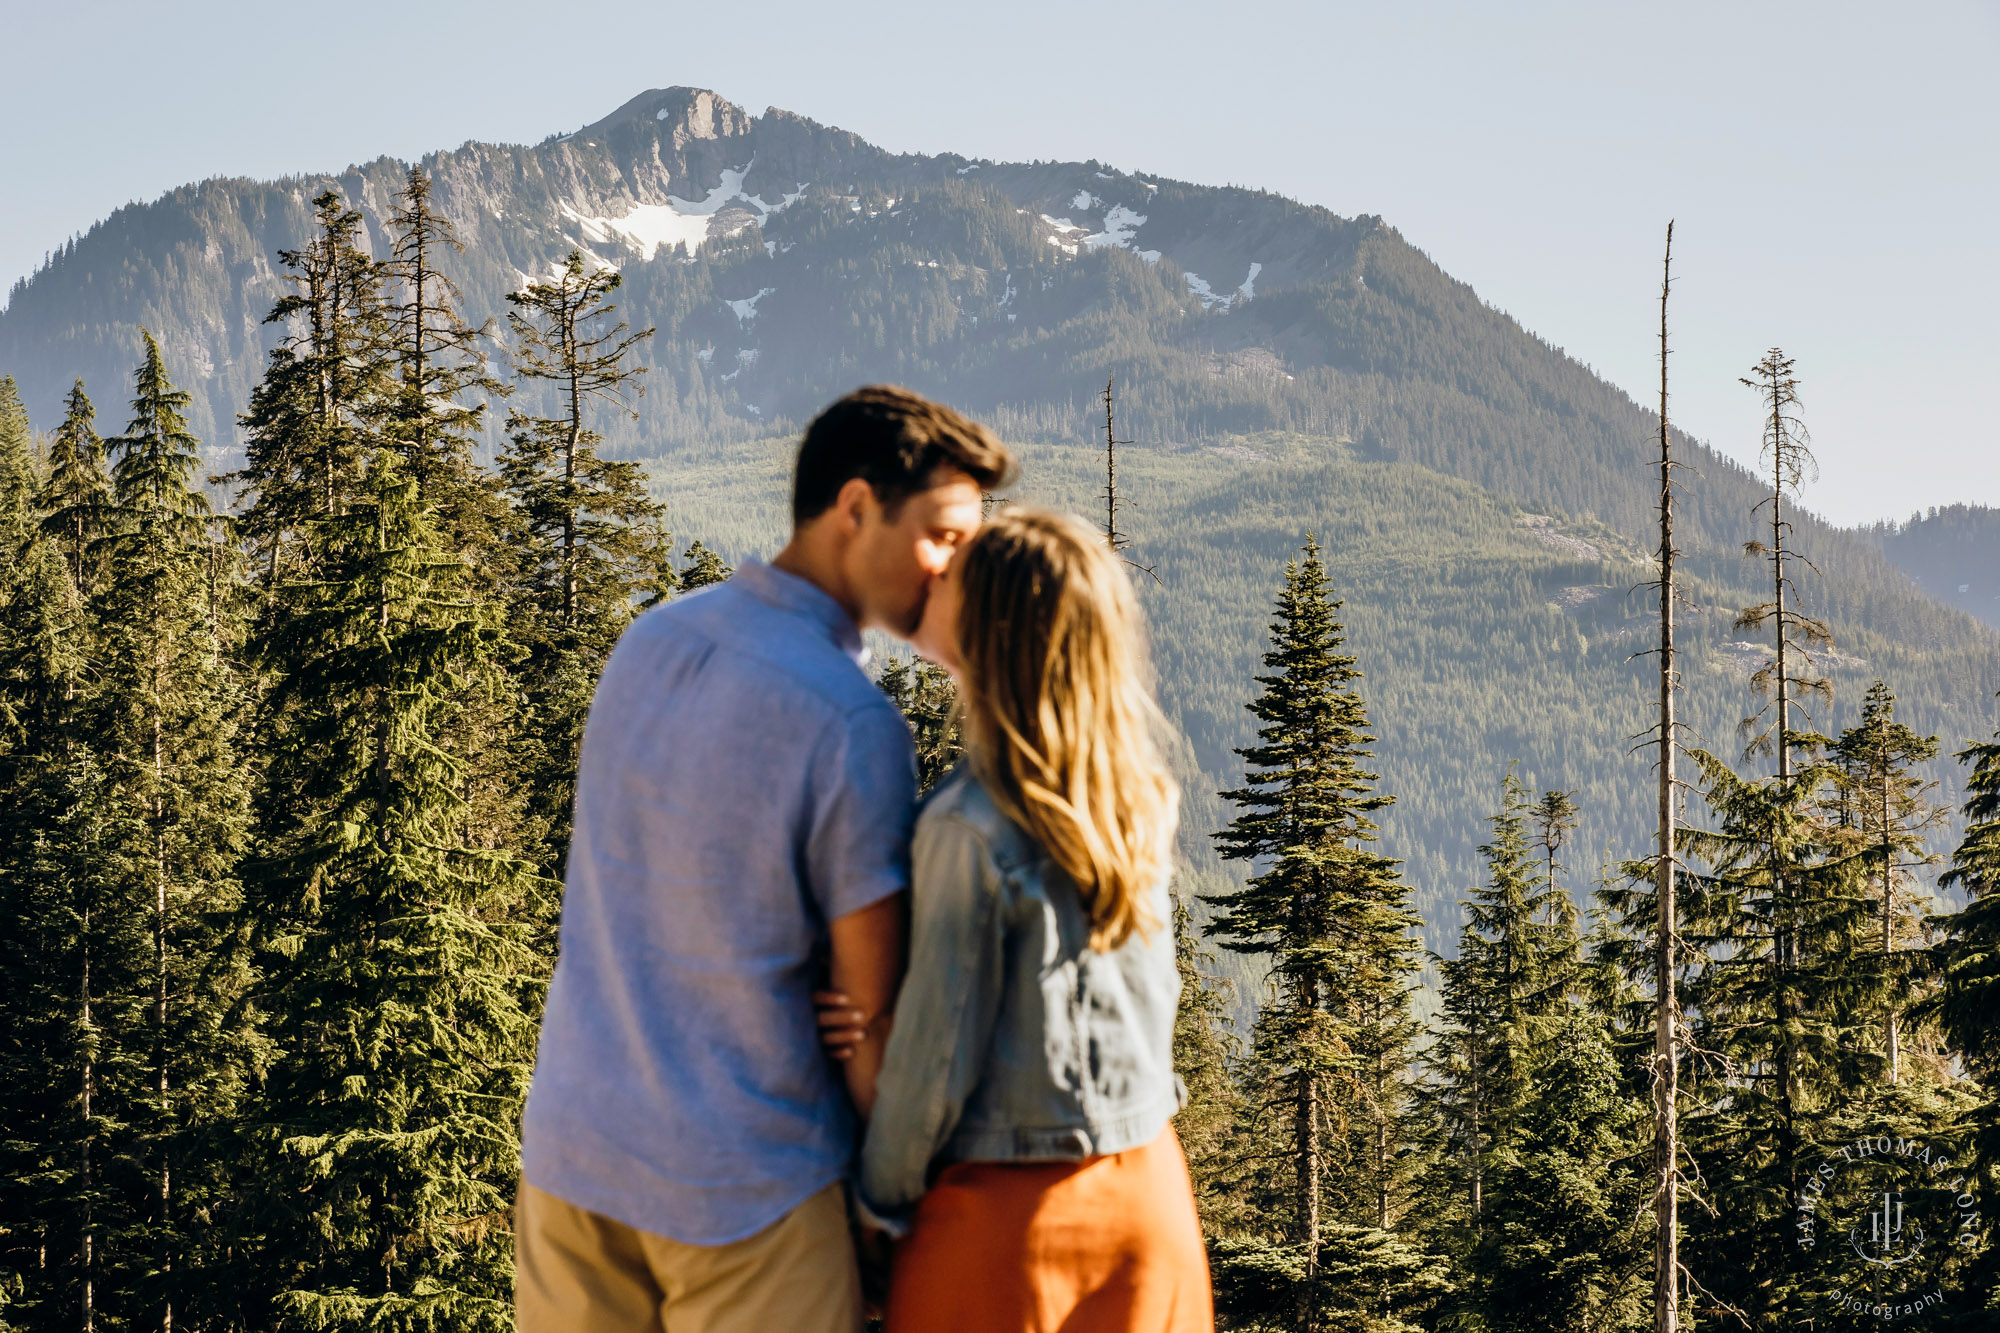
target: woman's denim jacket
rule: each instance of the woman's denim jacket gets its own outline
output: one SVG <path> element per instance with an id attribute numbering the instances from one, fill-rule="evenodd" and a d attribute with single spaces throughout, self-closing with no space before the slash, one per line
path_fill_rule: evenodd
<path id="1" fill-rule="evenodd" d="M 858 1174 L 862 1210 L 899 1234 L 935 1168 L 954 1161 L 1075 1161 L 1141 1147 L 1159 1135 L 1185 1098 L 1172 1067 L 1171 1041 L 1179 990 L 1166 882 L 1152 892 L 1153 931 L 1102 954 L 1089 948 L 1090 923 L 1074 885 L 1038 844 L 1000 812 L 976 778 L 963 766 L 939 786 L 920 814 L 913 841 L 911 962 L 900 993 Z"/>

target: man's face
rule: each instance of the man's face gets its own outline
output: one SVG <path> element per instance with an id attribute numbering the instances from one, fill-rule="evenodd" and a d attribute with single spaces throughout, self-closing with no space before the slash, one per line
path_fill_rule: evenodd
<path id="1" fill-rule="evenodd" d="M 958 628 L 963 600 L 963 576 L 969 546 L 962 544 L 954 555 L 945 573 L 932 581 L 917 631 L 909 638 L 920 656 L 957 676 L 963 671 L 958 648 Z"/>
<path id="2" fill-rule="evenodd" d="M 863 627 L 879 627 L 907 640 L 915 634 L 922 619 L 927 595 L 933 581 L 944 574 L 957 548 L 977 531 L 983 519 L 981 488 L 969 475 L 943 468 L 933 475 L 933 484 L 890 509 L 874 503 L 864 504 L 861 524 L 848 554 L 848 573 L 860 607 Z"/>

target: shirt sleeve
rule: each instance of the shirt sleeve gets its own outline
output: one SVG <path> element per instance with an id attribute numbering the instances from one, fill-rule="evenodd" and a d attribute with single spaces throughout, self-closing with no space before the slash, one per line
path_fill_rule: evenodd
<path id="1" fill-rule="evenodd" d="M 862 909 L 909 886 L 909 842 L 917 798 L 914 748 L 906 721 L 886 700 L 884 708 L 864 708 L 849 716 L 821 752 L 814 783 L 815 803 L 805 853 L 808 886 L 825 920 L 830 921 Z"/>
<path id="2" fill-rule="evenodd" d="M 862 1150 L 857 1194 L 864 1215 L 899 1236 L 907 1229 L 908 1216 L 926 1188 L 928 1167 L 949 1139 L 985 1069 L 987 1049 L 1003 997 L 1004 965 L 999 874 L 983 836 L 964 819 L 942 814 L 919 824 L 913 853 L 911 961 L 897 1003 L 894 1023 L 877 1086 L 877 1099 Z"/>

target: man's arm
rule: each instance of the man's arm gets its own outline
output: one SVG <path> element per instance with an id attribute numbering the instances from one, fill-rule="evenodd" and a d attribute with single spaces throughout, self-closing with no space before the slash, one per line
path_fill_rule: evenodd
<path id="1" fill-rule="evenodd" d="M 900 892 L 830 922 L 829 990 L 841 996 L 850 1012 L 846 1026 L 858 1035 L 842 1059 L 845 1080 L 854 1105 L 864 1121 L 873 1112 L 876 1084 L 891 1027 L 896 996 L 906 963 L 908 894 Z"/>

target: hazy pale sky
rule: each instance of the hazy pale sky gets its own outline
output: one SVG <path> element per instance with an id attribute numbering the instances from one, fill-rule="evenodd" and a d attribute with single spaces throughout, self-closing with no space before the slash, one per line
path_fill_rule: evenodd
<path id="1" fill-rule="evenodd" d="M 1377 213 L 1478 293 L 1647 402 L 1652 396 L 1659 249 L 1666 220 L 1676 218 L 1675 419 L 1729 453 L 1754 462 L 1759 429 L 1754 396 L 1735 382 L 1771 344 L 1795 355 L 1824 476 L 1804 499 L 1836 521 L 1864 522 L 1954 500 L 2000 504 L 2000 271 L 2000 2 L 1958 0 L 1892 5 L 1850 3 L 1345 3 L 1341 0 L 950 5 L 863 0 L 593 6 L 358 0 L 335 6 L 186 0 L 174 3 L 6 4 L 9 57 L 0 96 L 0 285 L 31 272 L 46 251 L 122 204 L 213 174 L 266 177 L 483 140 L 526 143 L 591 122 L 647 87 L 703 85 L 756 112 L 775 104 L 894 149 L 1003 158 L 1100 158 L 1130 170 L 1265 188 L 1346 214 Z"/>

